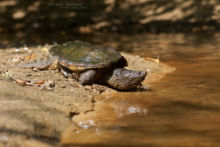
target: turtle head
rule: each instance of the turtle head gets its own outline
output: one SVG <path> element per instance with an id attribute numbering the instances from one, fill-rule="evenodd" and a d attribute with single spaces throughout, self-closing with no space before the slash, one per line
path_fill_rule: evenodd
<path id="1" fill-rule="evenodd" d="M 141 83 L 145 78 L 147 74 L 147 72 L 145 71 L 140 71 L 128 70 L 124 68 L 119 68 L 114 70 L 112 75 L 111 76 L 108 81 L 108 84 L 112 86 L 117 89 L 122 90 L 136 89 L 137 87 L 141 85 Z"/>

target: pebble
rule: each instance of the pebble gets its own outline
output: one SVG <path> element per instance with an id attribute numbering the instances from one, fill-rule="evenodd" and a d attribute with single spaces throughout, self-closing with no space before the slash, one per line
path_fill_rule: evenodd
<path id="1" fill-rule="evenodd" d="M 16 48 L 15 51 L 16 52 L 20 52 L 20 49 Z"/>
<path id="2" fill-rule="evenodd" d="M 33 71 L 38 72 L 36 71 L 40 71 L 36 68 L 33 68 Z"/>
<path id="3" fill-rule="evenodd" d="M 24 51 L 28 51 L 30 49 L 28 47 L 24 47 Z"/>
<path id="4" fill-rule="evenodd" d="M 51 80 L 45 82 L 40 86 L 40 90 L 44 90 L 51 91 L 54 89 L 55 85 L 55 83 Z"/>
<path id="5" fill-rule="evenodd" d="M 61 85 L 61 88 L 66 88 L 66 86 L 65 85 Z"/>
<path id="6" fill-rule="evenodd" d="M 48 86 L 51 87 L 55 87 L 55 83 L 52 81 L 48 81 Z"/>
<path id="7" fill-rule="evenodd" d="M 18 58 L 14 58 L 10 61 L 14 62 L 18 62 L 20 60 Z"/>

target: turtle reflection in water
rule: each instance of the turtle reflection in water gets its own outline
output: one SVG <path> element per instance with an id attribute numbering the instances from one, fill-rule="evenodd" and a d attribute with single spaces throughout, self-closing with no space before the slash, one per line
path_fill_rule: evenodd
<path id="1" fill-rule="evenodd" d="M 27 67 L 41 69 L 49 69 L 64 68 L 68 69 L 78 76 L 72 76 L 76 77 L 80 84 L 85 85 L 89 85 L 95 83 L 101 83 L 108 84 L 109 86 L 119 90 L 126 90 L 135 89 L 142 86 L 141 83 L 145 78 L 146 74 L 146 71 L 135 71 L 126 69 L 123 67 L 127 66 L 127 62 L 125 58 L 117 51 L 110 47 L 104 47 L 97 45 L 91 44 L 87 42 L 78 41 L 67 42 L 61 45 L 55 46 L 50 49 L 48 56 L 41 60 L 36 62 L 29 63 L 23 66 Z"/>

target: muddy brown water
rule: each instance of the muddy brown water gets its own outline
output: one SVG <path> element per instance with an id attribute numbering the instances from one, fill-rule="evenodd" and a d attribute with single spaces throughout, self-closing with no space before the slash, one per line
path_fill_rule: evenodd
<path id="1" fill-rule="evenodd" d="M 165 34 L 155 35 L 145 34 L 129 37 L 123 37 L 119 40 L 108 40 L 109 43 L 121 48 L 128 52 L 145 57 L 157 58 L 159 56 L 160 60 L 176 68 L 176 71 L 160 80 L 149 84 L 151 90 L 143 92 L 124 92 L 105 94 L 95 97 L 95 106 L 93 111 L 86 114 L 73 117 L 72 119 L 75 124 L 71 127 L 63 134 L 62 141 L 63 146 L 147 146 L 151 147 L 158 146 L 162 147 L 167 146 L 171 147 L 182 146 L 196 146 L 215 147 L 220 146 L 220 73 L 220 36 L 218 32 L 215 34 Z"/>

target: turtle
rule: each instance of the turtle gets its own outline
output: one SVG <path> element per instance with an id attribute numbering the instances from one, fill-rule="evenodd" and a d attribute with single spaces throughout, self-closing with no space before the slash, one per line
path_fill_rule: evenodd
<path id="1" fill-rule="evenodd" d="M 115 89 L 120 90 L 127 90 L 136 89 L 142 86 L 142 82 L 145 78 L 148 72 L 144 71 L 139 71 L 129 70 L 125 68 L 128 64 L 124 56 L 123 56 L 112 47 L 106 47 L 86 42 L 77 40 L 71 41 L 58 45 L 54 46 L 48 51 L 48 55 L 38 61 L 26 64 L 25 67 L 36 68 L 40 70 L 49 69 L 54 69 L 59 68 L 66 69 L 72 72 L 74 78 L 82 85 L 90 85 L 96 83 L 106 84 Z"/>

